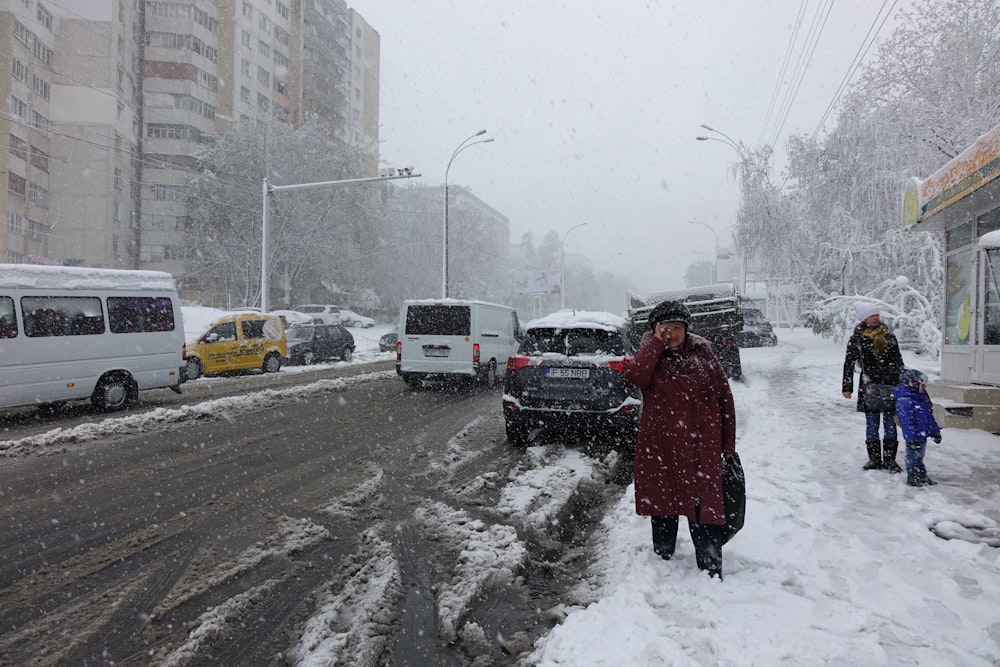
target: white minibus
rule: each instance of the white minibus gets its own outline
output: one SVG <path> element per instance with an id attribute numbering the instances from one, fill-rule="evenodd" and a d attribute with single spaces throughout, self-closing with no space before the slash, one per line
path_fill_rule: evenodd
<path id="1" fill-rule="evenodd" d="M 179 391 L 184 352 L 184 337 L 180 305 L 172 276 L 163 272 L 34 265 L 0 264 L 0 408 L 27 405 L 49 406 L 76 399 L 90 399 L 96 408 L 103 411 L 121 410 L 137 399 L 138 390 L 166 387 Z"/>

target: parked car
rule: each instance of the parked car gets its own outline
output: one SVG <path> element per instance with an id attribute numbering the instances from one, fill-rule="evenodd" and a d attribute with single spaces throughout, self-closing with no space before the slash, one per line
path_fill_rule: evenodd
<path id="1" fill-rule="evenodd" d="M 187 340 L 186 378 L 192 381 L 204 374 L 259 369 L 266 373 L 275 373 L 280 370 L 282 358 L 287 356 L 285 331 L 280 318 L 271 314 L 262 314 L 250 311 L 225 312 L 192 340 Z"/>
<path id="2" fill-rule="evenodd" d="M 291 328 L 287 332 L 288 363 L 296 365 L 309 365 L 327 359 L 338 358 L 344 361 L 350 361 L 355 349 L 355 342 L 352 334 L 342 325 L 299 325 Z"/>
<path id="3" fill-rule="evenodd" d="M 340 310 L 341 318 L 341 323 L 349 327 L 356 327 L 369 328 L 374 327 L 375 321 L 373 318 L 362 315 L 350 310 L 341 308 Z"/>
<path id="4" fill-rule="evenodd" d="M 286 329 L 294 326 L 314 323 L 312 317 L 305 313 L 293 310 L 277 309 L 268 312 L 278 316 L 282 321 Z"/>
<path id="5" fill-rule="evenodd" d="M 502 402 L 507 438 L 512 445 L 524 445 L 534 430 L 550 428 L 580 432 L 590 437 L 603 439 L 620 451 L 633 453 L 641 409 L 641 392 L 623 377 L 625 360 L 635 353 L 627 332 L 625 319 L 610 313 L 577 311 L 556 313 L 528 323 L 517 353 L 508 360 Z"/>
<path id="6" fill-rule="evenodd" d="M 398 326 L 393 330 L 382 335 L 379 340 L 379 348 L 381 352 L 393 351 L 396 349 L 398 340 Z"/>
<path id="7" fill-rule="evenodd" d="M 773 346 L 777 344 L 777 337 L 771 324 L 759 309 L 753 308 L 742 308 L 743 326 L 738 336 L 739 346 L 743 348 L 752 347 Z"/>
<path id="8" fill-rule="evenodd" d="M 296 306 L 292 310 L 304 313 L 308 315 L 312 318 L 314 324 L 341 324 L 341 310 L 339 306 L 333 305 L 311 304 Z"/>

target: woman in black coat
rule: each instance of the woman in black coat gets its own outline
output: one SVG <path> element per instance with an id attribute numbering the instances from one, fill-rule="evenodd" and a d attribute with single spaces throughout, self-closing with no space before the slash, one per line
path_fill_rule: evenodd
<path id="1" fill-rule="evenodd" d="M 861 367 L 857 403 L 857 410 L 866 413 L 866 447 L 869 460 L 863 466 L 863 470 L 884 469 L 897 474 L 902 470 L 895 460 L 898 444 L 894 409 L 884 410 L 871 410 L 866 405 L 866 394 L 872 391 L 871 385 L 890 385 L 893 389 L 898 383 L 900 373 L 904 366 L 896 338 L 881 321 L 877 308 L 872 304 L 863 303 L 856 305 L 856 314 L 859 322 L 848 342 L 843 369 L 842 390 L 844 398 L 851 398 L 854 389 L 853 378 L 856 366 Z M 883 441 L 879 440 L 879 423 L 883 423 Z"/>

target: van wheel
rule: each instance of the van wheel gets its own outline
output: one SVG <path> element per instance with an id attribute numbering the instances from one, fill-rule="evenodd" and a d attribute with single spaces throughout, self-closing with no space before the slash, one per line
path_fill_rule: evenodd
<path id="1" fill-rule="evenodd" d="M 301 357 L 301 365 L 312 365 L 315 360 L 315 354 L 311 351 L 305 351 Z"/>
<path id="2" fill-rule="evenodd" d="M 353 351 L 349 346 L 345 346 L 341 353 L 341 359 L 346 362 L 352 361 Z"/>
<path id="3" fill-rule="evenodd" d="M 186 373 L 188 381 L 192 381 L 197 379 L 203 375 L 204 369 L 200 361 L 197 357 L 188 357 L 186 364 Z"/>
<path id="4" fill-rule="evenodd" d="M 279 371 L 281 366 L 281 359 L 279 355 L 275 353 L 269 353 L 265 358 L 262 367 L 263 372 L 268 373 L 275 373 Z"/>
<path id="5" fill-rule="evenodd" d="M 403 378 L 404 382 L 412 388 L 416 389 L 421 387 L 421 381 L 417 378 L 409 374 L 403 374 Z"/>
<path id="6" fill-rule="evenodd" d="M 97 410 L 107 412 L 122 410 L 137 399 L 137 389 L 131 377 L 124 373 L 112 373 L 102 378 L 98 383 L 92 396 L 92 403 Z"/>

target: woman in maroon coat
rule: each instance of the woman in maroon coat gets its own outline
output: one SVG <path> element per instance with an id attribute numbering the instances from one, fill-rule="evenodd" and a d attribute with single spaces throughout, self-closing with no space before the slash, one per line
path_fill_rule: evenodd
<path id="1" fill-rule="evenodd" d="M 728 381 L 707 340 L 687 332 L 691 314 L 682 302 L 668 301 L 660 304 L 652 311 L 648 320 L 651 332 L 644 334 L 641 349 L 625 367 L 625 377 L 643 392 L 643 406 L 634 462 L 635 498 L 637 514 L 651 517 L 654 551 L 666 560 L 673 556 L 680 515 L 686 516 L 695 549 L 698 567 L 722 578 L 722 528 L 726 518 L 722 486 L 722 458 L 735 454 L 736 426 L 734 403 Z"/>

